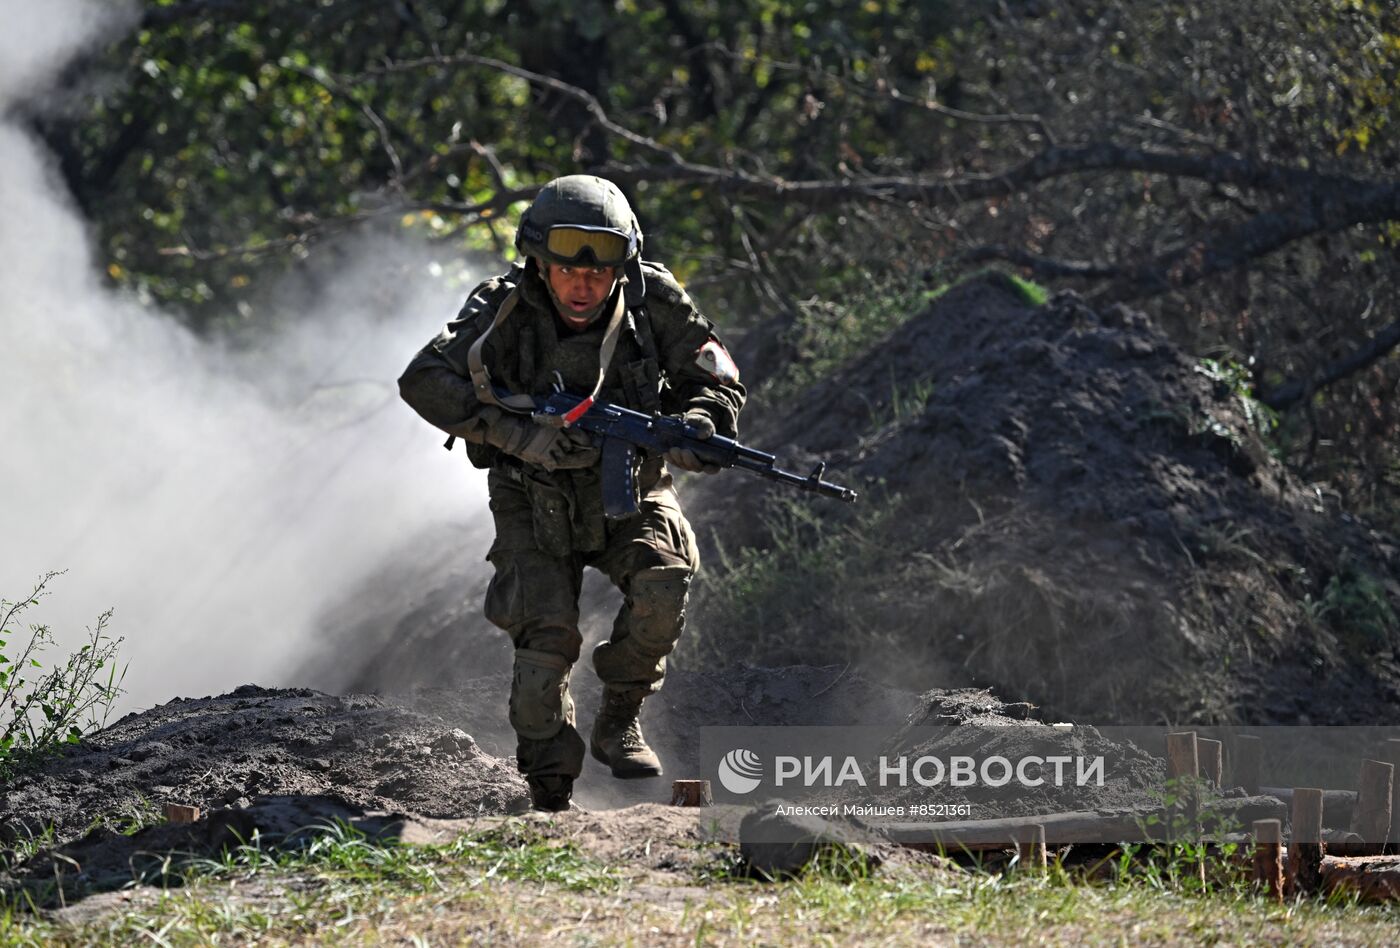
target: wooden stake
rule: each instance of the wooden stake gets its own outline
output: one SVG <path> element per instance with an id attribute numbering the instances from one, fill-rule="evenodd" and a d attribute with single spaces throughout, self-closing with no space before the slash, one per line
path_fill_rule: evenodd
<path id="1" fill-rule="evenodd" d="M 1400 852 L 1400 780 L 1392 780 L 1392 802 L 1391 809 L 1392 819 L 1388 839 L 1387 851 L 1394 853 Z M 1383 747 L 1380 759 L 1385 762 L 1390 763 L 1396 770 L 1400 772 L 1400 738 L 1389 738 Z"/>
<path id="2" fill-rule="evenodd" d="M 1020 867 L 1038 872 L 1046 870 L 1048 863 L 1045 826 L 1041 824 L 1032 824 L 1019 829 L 1016 834 L 1016 840 Z"/>
<path id="3" fill-rule="evenodd" d="M 701 807 L 712 806 L 713 802 L 710 781 L 706 780 L 687 779 L 673 781 L 673 792 L 671 805 L 685 807 Z"/>
<path id="4" fill-rule="evenodd" d="M 1243 787 L 1250 796 L 1260 794 L 1263 743 L 1261 737 L 1250 735 L 1240 735 L 1236 740 L 1231 757 L 1231 779 L 1233 784 Z"/>
<path id="5" fill-rule="evenodd" d="M 1361 765 L 1357 803 L 1351 822 L 1351 831 L 1359 835 L 1368 852 L 1374 854 L 1380 854 L 1390 830 L 1393 816 L 1392 805 L 1394 767 L 1389 763 L 1372 760 L 1363 760 Z"/>
<path id="6" fill-rule="evenodd" d="M 1282 903 L 1284 892 L 1282 833 L 1281 821 L 1274 819 L 1256 821 L 1252 824 L 1255 843 L 1253 865 L 1253 880 L 1263 895 Z"/>
<path id="7" fill-rule="evenodd" d="M 1197 750 L 1199 758 L 1199 775 L 1206 781 L 1208 785 L 1218 789 L 1221 785 L 1223 770 L 1223 742 L 1211 739 L 1197 738 Z"/>
<path id="8" fill-rule="evenodd" d="M 196 823 L 200 817 L 200 811 L 198 807 L 171 803 L 164 804 L 163 812 L 167 822 L 174 824 Z"/>
<path id="9" fill-rule="evenodd" d="M 1199 761 L 1196 732 L 1188 731 L 1167 734 L 1167 762 L 1168 794 L 1174 798 L 1174 804 L 1166 809 L 1166 826 L 1169 838 L 1175 838 L 1184 833 L 1194 839 L 1198 811 L 1197 782 L 1199 770 Z"/>
<path id="10" fill-rule="evenodd" d="M 1291 831 L 1288 853 L 1289 894 L 1311 894 L 1317 891 L 1320 884 L 1320 872 L 1324 849 L 1322 841 L 1323 809 L 1323 790 L 1314 788 L 1296 788 L 1294 792 L 1290 817 Z"/>

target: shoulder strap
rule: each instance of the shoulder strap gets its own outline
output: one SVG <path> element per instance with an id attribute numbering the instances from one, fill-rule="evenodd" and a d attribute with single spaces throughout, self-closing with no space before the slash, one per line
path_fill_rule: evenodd
<path id="1" fill-rule="evenodd" d="M 478 400 L 485 404 L 495 405 L 516 413 L 533 414 L 536 408 L 535 399 L 527 394 L 511 394 L 501 397 L 497 395 L 492 385 L 489 373 L 482 360 L 482 348 L 487 337 L 510 316 L 519 300 L 520 291 L 517 286 L 503 301 L 490 325 L 470 347 L 467 359 L 469 374 Z M 559 418 L 562 427 L 568 427 L 591 406 L 601 388 L 615 351 L 626 308 L 624 286 L 619 286 L 615 296 L 612 311 L 601 346 L 599 360 L 599 374 L 592 391 L 577 408 Z"/>
<path id="2" fill-rule="evenodd" d="M 492 385 L 489 373 L 482 360 L 482 349 L 486 338 L 511 314 L 519 300 L 520 292 L 517 286 L 509 294 L 498 309 L 490 326 L 474 341 L 469 350 L 467 360 L 469 374 L 478 400 L 484 404 L 495 405 L 516 413 L 532 413 L 536 407 L 533 398 L 524 394 L 512 394 L 501 398 L 497 396 Z"/>

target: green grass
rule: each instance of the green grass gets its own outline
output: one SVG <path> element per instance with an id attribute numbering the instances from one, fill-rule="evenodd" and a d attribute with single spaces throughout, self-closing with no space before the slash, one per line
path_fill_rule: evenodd
<path id="1" fill-rule="evenodd" d="M 1130 852 L 1095 867 L 1095 880 L 1054 863 L 1048 871 L 954 871 L 916 863 L 873 869 L 863 862 L 834 856 L 799 879 L 775 883 L 743 878 L 734 873 L 734 850 L 714 844 L 716 858 L 700 870 L 667 873 L 635 865 L 605 866 L 567 841 L 545 838 L 523 823 L 512 822 L 435 846 L 371 840 L 341 823 L 325 827 L 298 850 L 276 853 L 256 838 L 218 859 L 189 861 L 168 887 L 133 891 L 127 905 L 83 922 L 63 923 L 37 918 L 15 899 L 0 907 L 0 945 L 303 943 L 375 944 L 384 942 L 450 944 L 474 939 L 510 943 L 559 939 L 590 944 L 917 943 L 933 940 L 1022 943 L 1312 943 L 1391 944 L 1400 913 L 1396 908 L 1359 906 L 1344 900 L 1305 900 L 1279 905 L 1256 898 L 1238 874 L 1204 890 L 1193 878 L 1190 853 L 1167 856 Z"/>

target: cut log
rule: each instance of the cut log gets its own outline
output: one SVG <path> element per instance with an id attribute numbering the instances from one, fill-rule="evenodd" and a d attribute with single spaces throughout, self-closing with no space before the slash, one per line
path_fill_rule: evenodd
<path id="1" fill-rule="evenodd" d="M 713 805 L 713 801 L 710 781 L 702 779 L 673 780 L 673 791 L 671 805 L 685 807 L 705 807 Z"/>
<path id="2" fill-rule="evenodd" d="M 1359 835 L 1363 843 L 1372 848 L 1371 854 L 1380 854 L 1387 839 L 1392 820 L 1392 804 L 1394 768 L 1391 764 L 1373 760 L 1362 760 L 1357 801 L 1350 825 L 1351 831 Z"/>
<path id="3" fill-rule="evenodd" d="M 1328 823 L 1334 827 L 1349 828 L 1352 815 L 1355 809 L 1357 795 L 1356 791 L 1346 790 L 1327 789 L 1322 791 L 1323 795 L 1325 816 Z M 1278 798 L 1291 808 L 1294 792 L 1291 788 L 1267 787 L 1261 787 L 1261 794 Z"/>
<path id="4" fill-rule="evenodd" d="M 878 823 L 878 828 L 894 842 L 908 847 L 933 851 L 1012 849 L 1017 848 L 1020 832 L 1033 825 L 1043 825 L 1047 845 L 1051 847 L 1070 844 L 1111 844 L 1123 842 L 1162 842 L 1167 838 L 1160 819 L 1161 811 L 1148 806 L 1138 808 L 1115 811 L 1078 811 L 989 819 L 916 823 L 904 822 Z M 1220 798 L 1211 802 L 1209 813 L 1217 824 L 1248 825 L 1258 819 L 1282 819 L 1287 811 L 1277 797 Z"/>
<path id="5" fill-rule="evenodd" d="M 1024 869 L 1035 871 L 1046 871 L 1048 860 L 1045 827 L 1041 824 L 1034 824 L 1016 832 L 1019 865 Z"/>
<path id="6" fill-rule="evenodd" d="M 1289 895 L 1312 894 L 1319 890 L 1321 861 L 1325 853 L 1322 838 L 1324 803 L 1323 790 L 1314 788 L 1298 788 L 1294 790 L 1290 819 L 1291 824 L 1288 857 Z"/>
<path id="7" fill-rule="evenodd" d="M 1362 901 L 1379 902 L 1400 900 L 1400 856 L 1340 857 L 1328 856 L 1323 859 L 1320 869 L 1321 884 L 1324 892 L 1346 895 L 1356 894 Z"/>
<path id="8" fill-rule="evenodd" d="M 200 811 L 198 807 L 186 805 L 168 803 L 163 806 L 164 816 L 169 823 L 176 824 L 196 823 L 200 817 Z"/>
<path id="9" fill-rule="evenodd" d="M 1254 842 L 1253 879 L 1256 886 L 1265 896 L 1279 902 L 1284 900 L 1284 874 L 1281 820 L 1271 819 L 1255 821 L 1253 825 Z"/>

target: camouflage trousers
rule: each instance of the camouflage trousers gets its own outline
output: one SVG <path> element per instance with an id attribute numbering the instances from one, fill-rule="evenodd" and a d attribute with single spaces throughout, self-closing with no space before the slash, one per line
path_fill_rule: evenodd
<path id="1" fill-rule="evenodd" d="M 497 537 L 488 556 L 495 570 L 486 595 L 484 611 L 487 619 L 508 633 L 516 650 L 510 702 L 510 721 L 517 734 L 517 760 L 520 771 L 528 775 L 560 774 L 577 777 L 582 769 L 586 745 L 575 726 L 574 708 L 568 685 L 571 669 L 580 656 L 579 605 L 583 570 L 587 565 L 604 572 L 625 597 L 608 640 L 595 647 L 591 658 L 604 686 L 640 698 L 661 688 L 667 659 L 683 630 L 689 583 L 700 563 L 694 535 L 681 510 L 668 474 L 643 493 L 637 515 L 603 524 L 604 548 L 594 552 L 578 552 L 552 541 L 541 525 L 538 494 L 533 503 L 525 482 L 493 468 L 488 481 Z"/>

